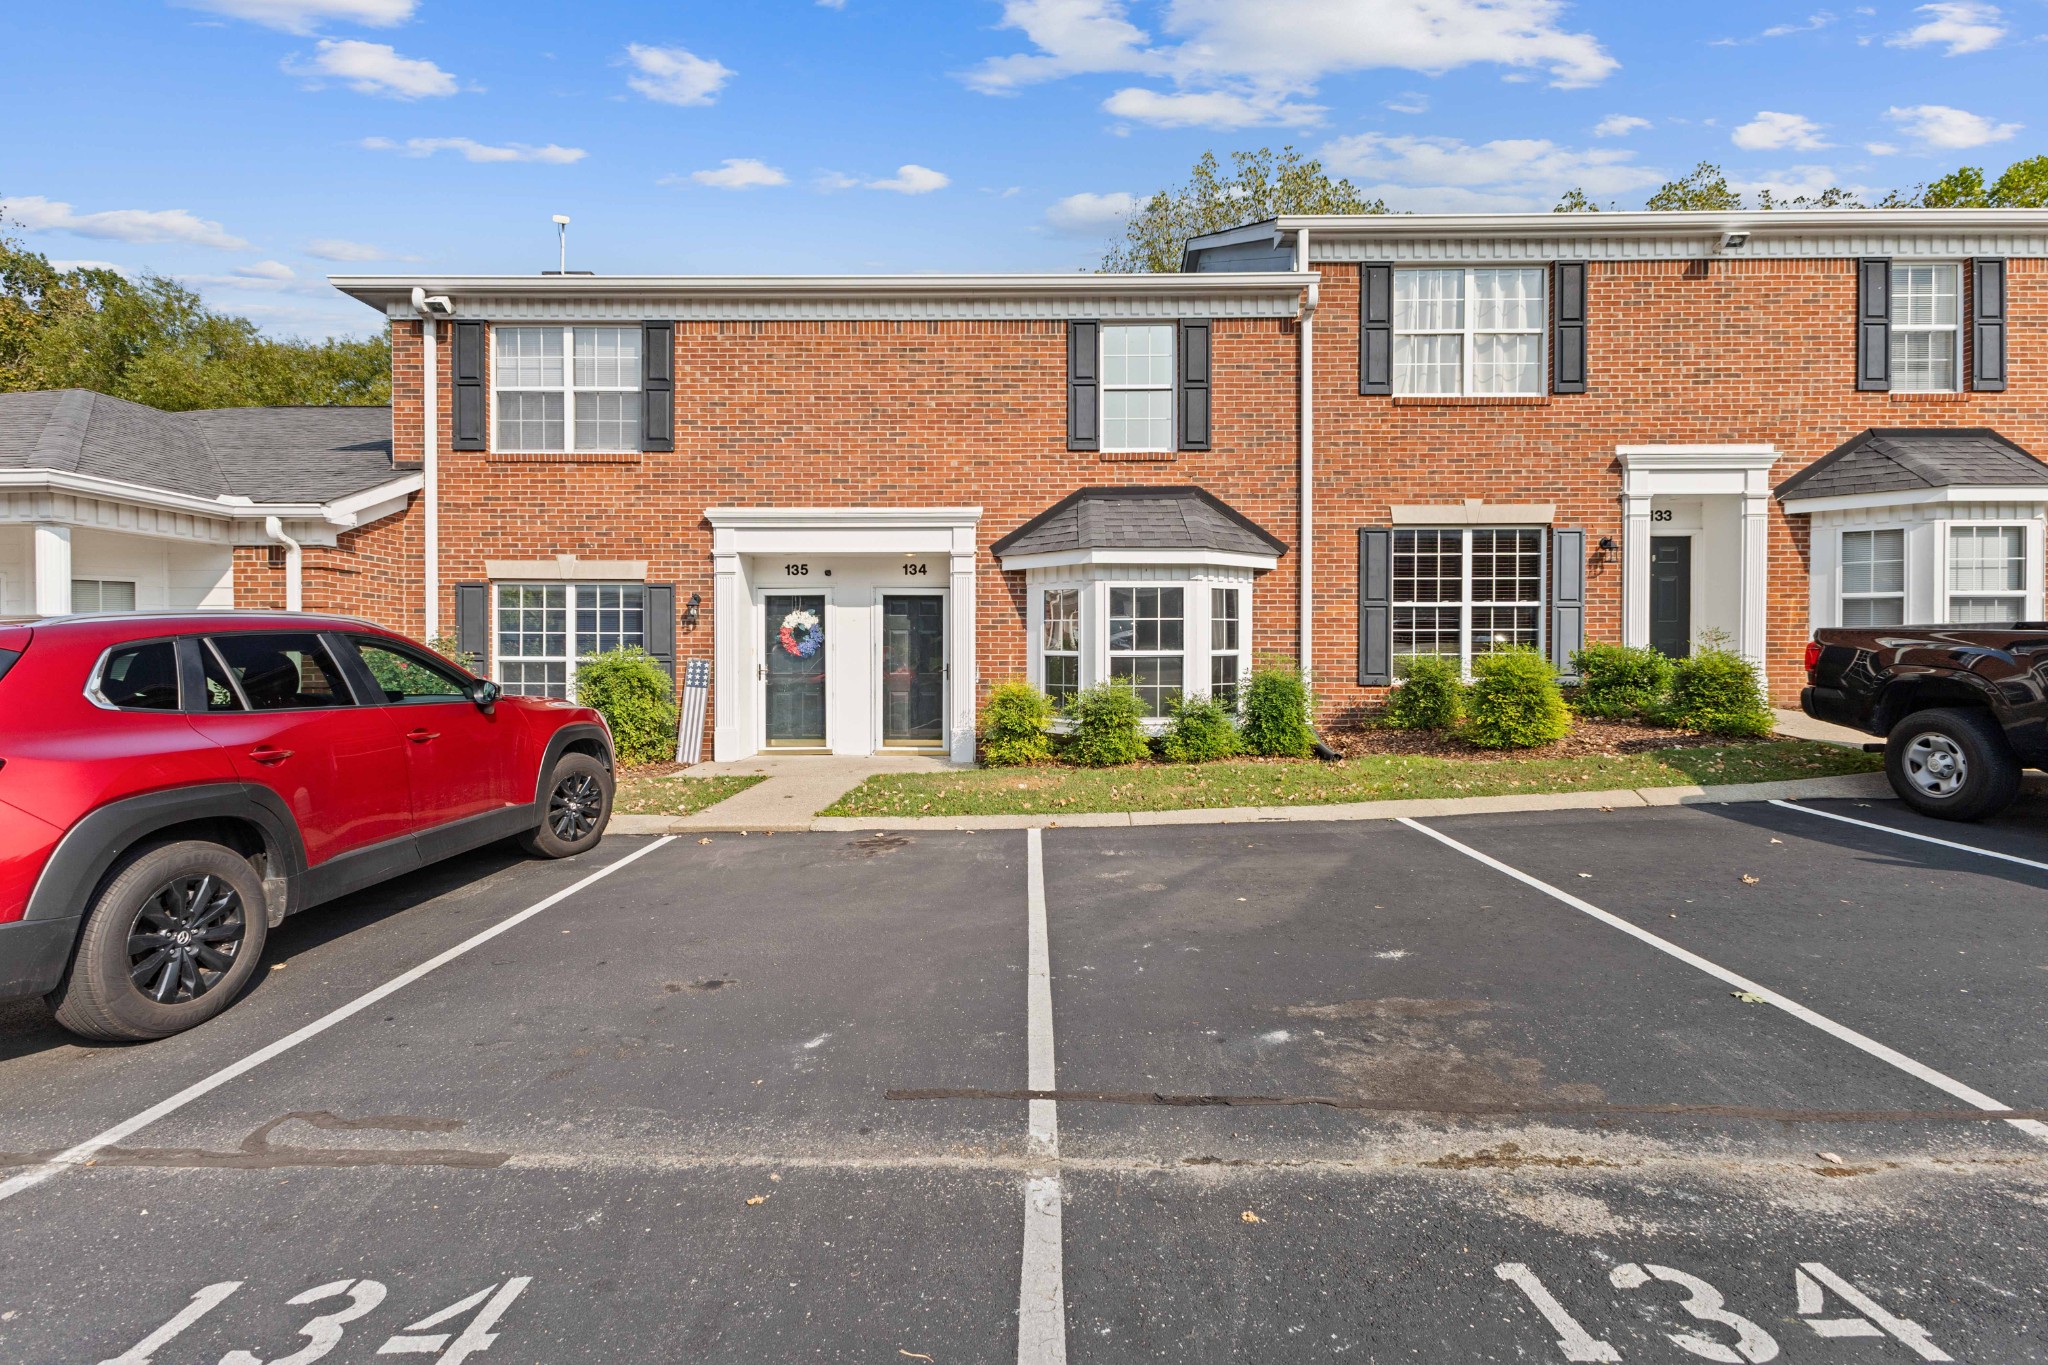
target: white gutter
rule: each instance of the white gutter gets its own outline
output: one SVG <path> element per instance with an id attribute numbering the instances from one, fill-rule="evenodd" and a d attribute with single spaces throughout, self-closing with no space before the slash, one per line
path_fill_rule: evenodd
<path id="1" fill-rule="evenodd" d="M 285 533 L 281 519 L 276 516 L 267 516 L 264 521 L 265 532 L 274 541 L 286 548 L 286 611 L 298 612 L 303 610 L 302 582 L 302 552 L 300 544 Z"/>
<path id="2" fill-rule="evenodd" d="M 439 637 L 439 539 L 437 481 L 438 465 L 438 350 L 437 319 L 422 306 L 418 306 L 422 341 L 423 481 L 422 508 L 424 527 L 424 568 L 423 637 L 430 642 Z"/>
<path id="3" fill-rule="evenodd" d="M 1299 586 L 1298 590 L 1300 666 L 1305 677 L 1313 682 L 1313 628 L 1314 462 L 1314 371 L 1313 322 L 1319 303 L 1319 277 L 1311 280 L 1304 296 L 1300 325 L 1299 400 Z M 1309 230 L 1303 229 L 1296 234 L 1296 268 L 1298 273 L 1309 273 Z"/>
<path id="4" fill-rule="evenodd" d="M 1736 229 L 1756 235 L 1783 235 L 1812 233 L 1855 234 L 1874 232 L 2048 231 L 2048 209 L 2016 209 L 1714 210 L 1663 212 L 1602 212 L 1595 214 L 1459 214 L 1281 215 L 1269 221 L 1275 235 L 1306 229 L 1348 237 L 1548 237 L 1693 235 Z M 1191 239 L 1196 247 L 1217 245 L 1246 229 L 1239 228 Z"/>
<path id="5" fill-rule="evenodd" d="M 271 516 L 294 520 L 317 520 L 343 528 L 358 525 L 357 511 L 410 493 L 420 488 L 420 475 L 409 473 L 387 483 L 325 503 L 264 504 L 231 495 L 211 498 L 63 470 L 39 468 L 35 469 L 0 469 L 0 489 L 17 488 L 43 489 L 212 518 L 245 521 Z"/>

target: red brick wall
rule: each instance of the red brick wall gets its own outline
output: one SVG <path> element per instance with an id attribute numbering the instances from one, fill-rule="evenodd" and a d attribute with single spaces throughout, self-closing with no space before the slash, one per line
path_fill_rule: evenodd
<path id="1" fill-rule="evenodd" d="M 2037 453 L 2048 448 L 2048 292 L 2048 261 L 2009 262 L 2011 389 L 2004 394 L 1920 395 L 1861 393 L 1854 389 L 1854 261 L 1834 260 L 1592 263 L 1589 268 L 1588 393 L 1502 401 L 1362 397 L 1357 393 L 1358 269 L 1324 265 L 1316 338 L 1316 676 L 1328 710 L 1353 713 L 1374 694 L 1357 686 L 1357 528 L 1387 524 L 1396 503 L 1555 502 L 1559 525 L 1584 528 L 1590 549 L 1603 535 L 1621 539 L 1619 444 L 1771 443 L 1782 453 L 1768 477 L 1774 486 L 1867 427 L 1989 426 Z M 1774 692 L 1793 704 L 1804 678 L 1797 664 L 1808 631 L 1807 518 L 1785 516 L 1772 501 L 1769 644 Z M 1618 640 L 1621 632 L 1621 563 L 1595 555 L 1588 567 L 1588 640 Z"/>
<path id="2" fill-rule="evenodd" d="M 339 535 L 337 547 L 307 546 L 302 551 L 302 600 L 304 610 L 359 616 L 417 637 L 423 629 L 423 523 L 416 494 L 403 511 Z M 237 546 L 234 551 L 233 578 L 235 607 L 247 609 L 285 609 L 286 576 L 281 553 L 274 566 L 269 546 Z M 452 633 L 452 617 L 443 626 Z"/>

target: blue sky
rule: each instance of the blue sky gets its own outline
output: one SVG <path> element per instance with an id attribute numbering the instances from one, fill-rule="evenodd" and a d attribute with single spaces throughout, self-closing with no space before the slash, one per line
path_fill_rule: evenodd
<path id="1" fill-rule="evenodd" d="M 528 272 L 554 266 L 553 213 L 571 214 L 570 266 L 611 273 L 1066 270 L 1092 266 L 1130 198 L 1180 179 L 1199 152 L 1294 142 L 1401 209 L 1544 210 L 1570 185 L 1631 208 L 1660 181 L 1709 158 L 1747 188 L 1906 187 L 1965 162 L 1996 168 L 2048 148 L 2048 0 L 1833 5 L 1728 0 L 1716 6 L 1608 0 L 750 0 L 744 4 L 496 0 L 95 0 L 87 4 L 11 4 L 0 23 L 10 135 L 0 145 L 0 197 L 13 230 L 51 258 L 173 273 L 276 333 L 366 332 L 378 320 L 323 284 L 330 272 Z"/>

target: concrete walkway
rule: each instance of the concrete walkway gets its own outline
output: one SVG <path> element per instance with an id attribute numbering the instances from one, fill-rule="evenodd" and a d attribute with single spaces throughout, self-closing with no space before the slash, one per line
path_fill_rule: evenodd
<path id="1" fill-rule="evenodd" d="M 886 773 L 951 771 L 955 766 L 941 756 L 881 754 L 863 757 L 827 756 L 793 756 L 762 754 L 741 761 L 700 763 L 685 770 L 681 776 L 764 775 L 767 780 L 693 815 L 680 817 L 619 815 L 609 827 L 617 833 L 681 833 L 702 829 L 788 832 L 812 829 L 814 816 L 870 776 Z"/>
<path id="2" fill-rule="evenodd" d="M 1877 737 L 1849 728 L 1815 720 L 1796 709 L 1776 709 L 1777 735 L 1860 749 L 1866 742 L 1873 742 Z"/>

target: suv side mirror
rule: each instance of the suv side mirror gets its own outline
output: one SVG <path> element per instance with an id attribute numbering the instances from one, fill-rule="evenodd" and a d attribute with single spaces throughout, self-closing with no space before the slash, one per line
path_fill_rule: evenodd
<path id="1" fill-rule="evenodd" d="M 477 682 L 470 691 L 471 700 L 479 707 L 488 710 L 502 695 L 502 688 L 495 681 L 483 680 Z"/>

